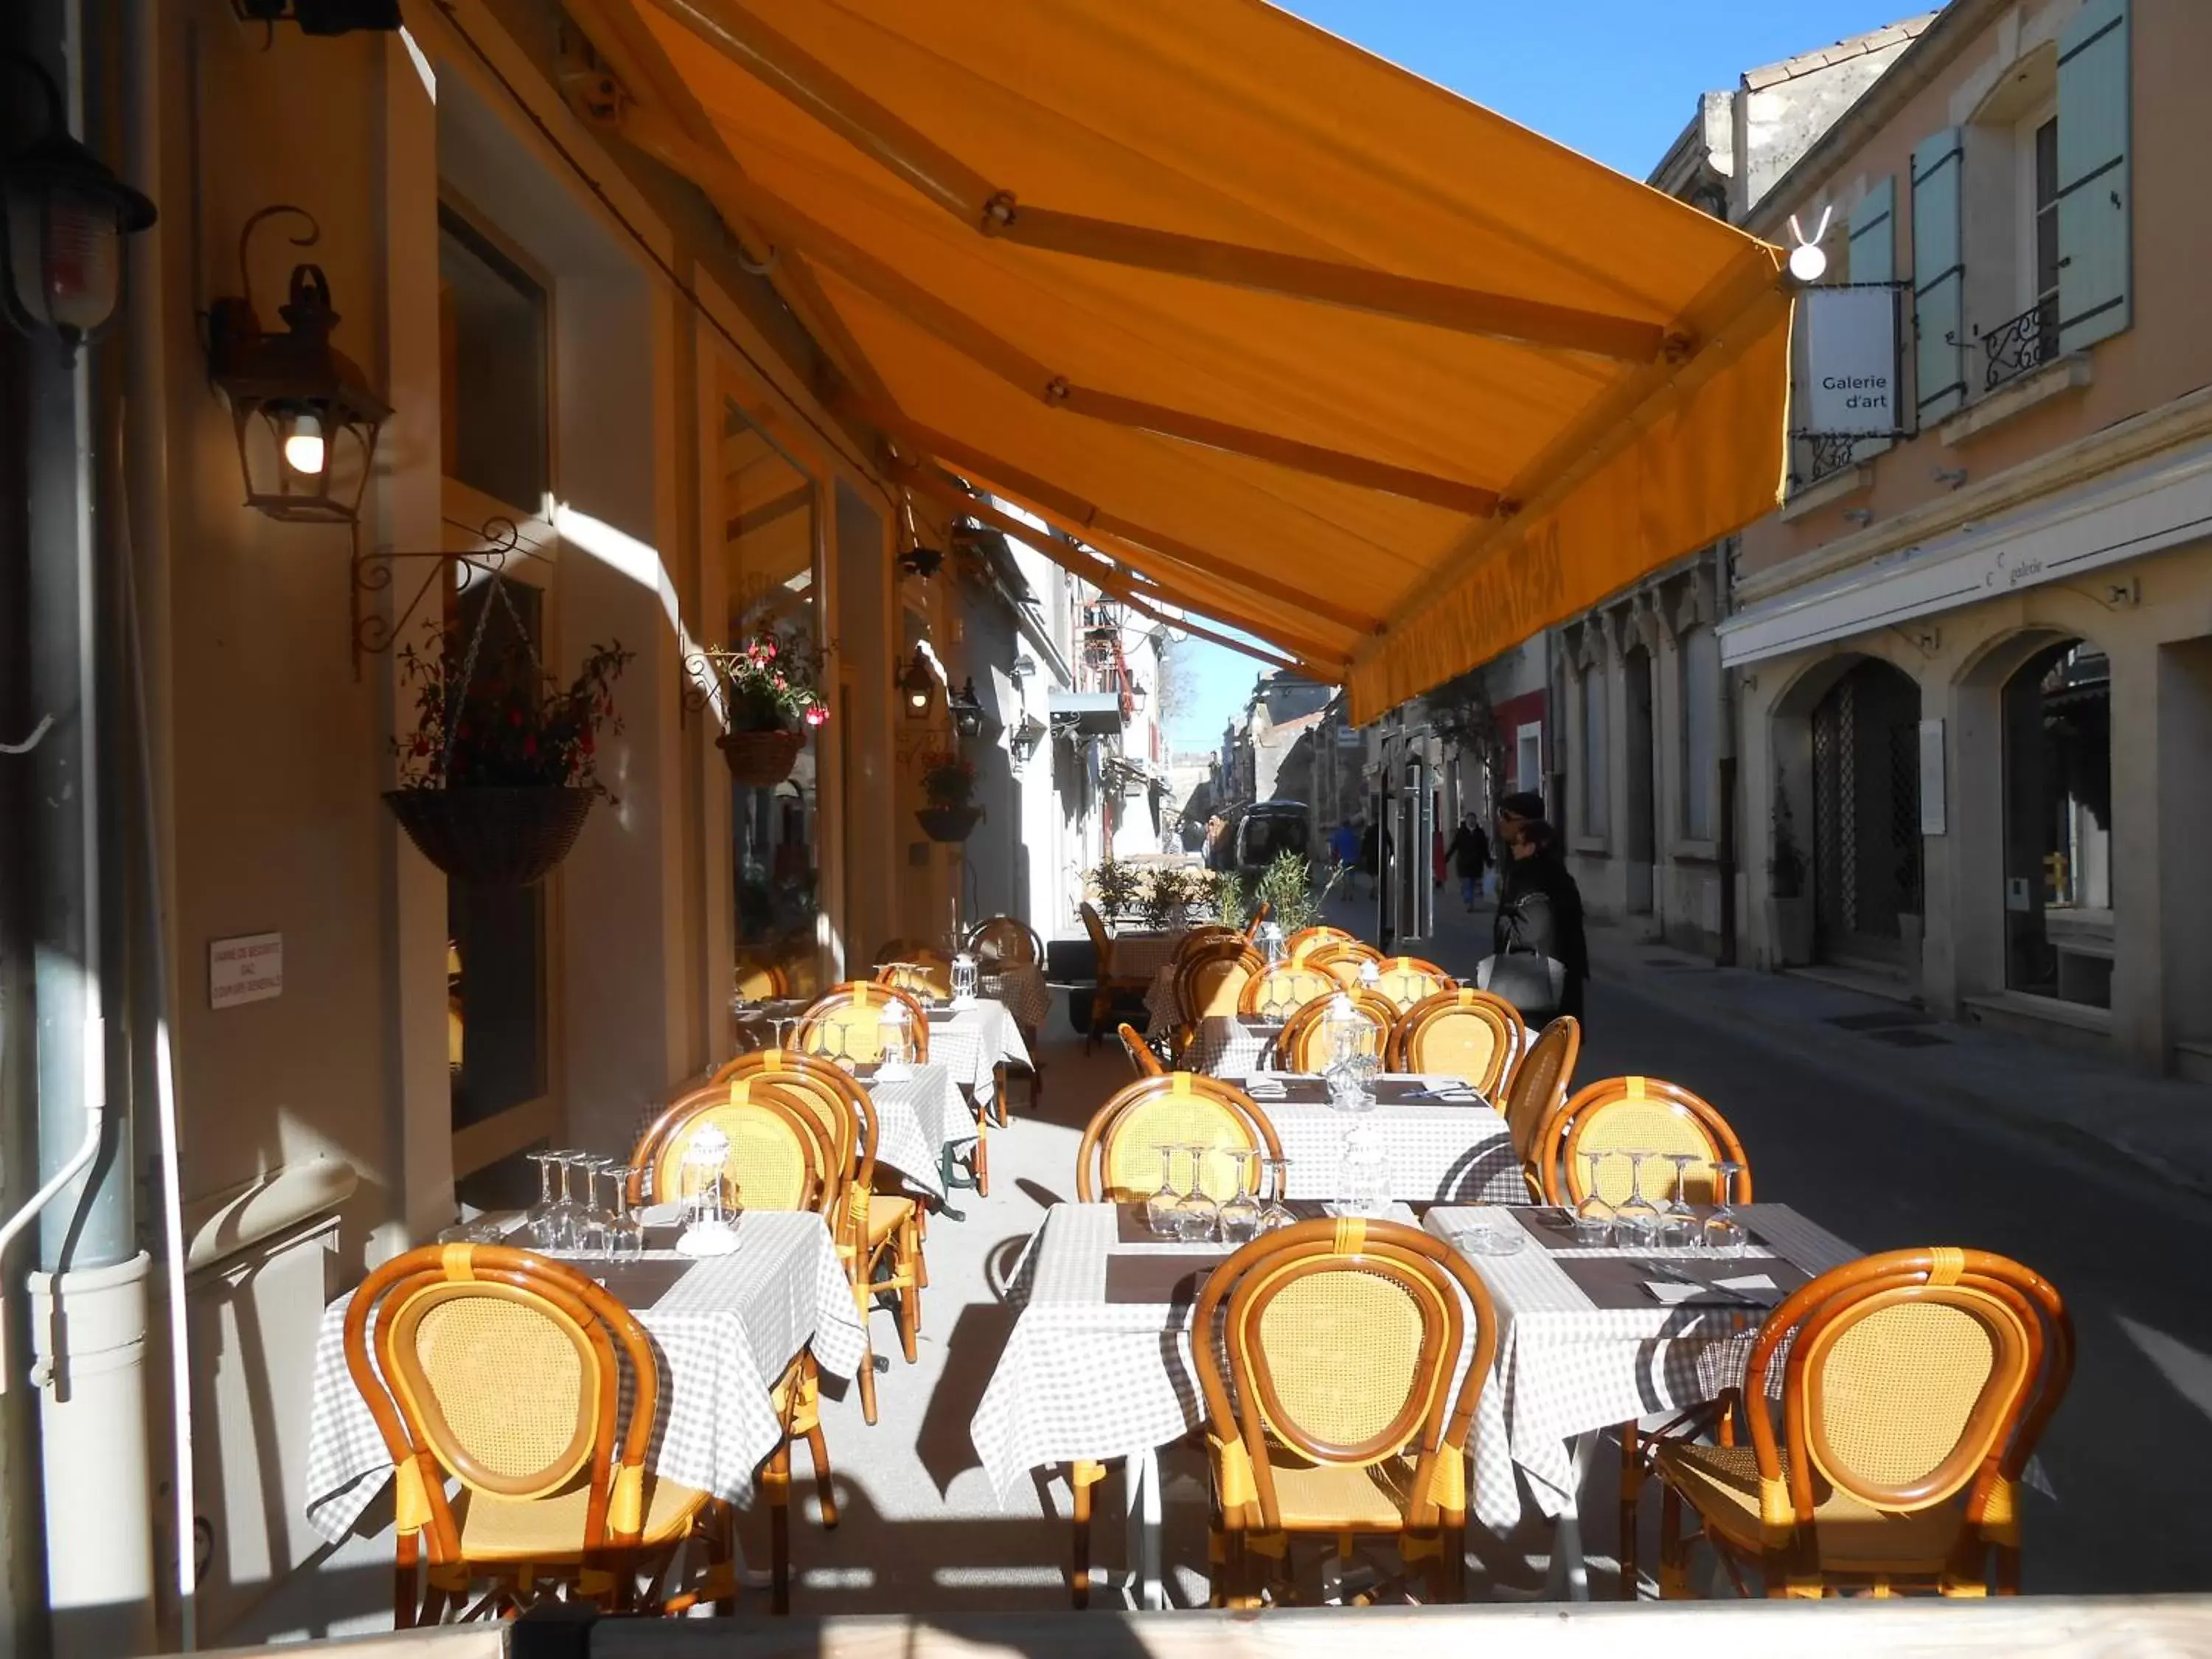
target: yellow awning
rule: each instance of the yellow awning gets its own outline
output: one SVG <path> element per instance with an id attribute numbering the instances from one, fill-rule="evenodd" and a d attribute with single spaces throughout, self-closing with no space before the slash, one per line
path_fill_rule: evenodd
<path id="1" fill-rule="evenodd" d="M 623 79 L 623 133 L 704 187 L 837 362 L 849 407 L 884 430 L 907 465 L 983 484 L 1350 686 L 1355 718 L 1367 719 L 1771 509 L 1784 473 L 1789 303 L 1778 251 L 1255 0 L 580 0 L 572 8 Z"/>

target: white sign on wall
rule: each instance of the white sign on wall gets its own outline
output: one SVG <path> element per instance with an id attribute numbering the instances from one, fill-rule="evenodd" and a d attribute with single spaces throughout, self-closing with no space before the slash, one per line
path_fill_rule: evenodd
<path id="1" fill-rule="evenodd" d="M 280 932 L 210 941 L 209 962 L 210 1006 L 217 1010 L 282 996 L 283 981 L 283 937 Z"/>
<path id="2" fill-rule="evenodd" d="M 1887 434 L 1899 428 L 1895 392 L 1898 376 L 1896 293 L 1887 286 L 1812 288 L 1800 293 L 1807 375 L 1804 406 L 1792 422 L 1802 431 L 1825 434 Z"/>

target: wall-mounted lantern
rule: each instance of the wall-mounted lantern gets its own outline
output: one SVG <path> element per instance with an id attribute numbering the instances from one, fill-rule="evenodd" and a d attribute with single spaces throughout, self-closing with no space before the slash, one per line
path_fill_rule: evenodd
<path id="1" fill-rule="evenodd" d="M 1003 729 L 1002 725 L 984 707 L 978 697 L 972 677 L 966 679 L 960 692 L 948 695 L 948 705 L 956 732 L 963 738 L 985 738 L 994 741 Z"/>
<path id="2" fill-rule="evenodd" d="M 902 698 L 907 719 L 918 721 L 927 718 L 937 682 L 925 650 L 918 644 L 911 659 L 898 675 L 896 681 Z"/>
<path id="3" fill-rule="evenodd" d="M 325 273 L 314 264 L 298 264 L 292 271 L 281 332 L 264 331 L 252 303 L 248 255 L 252 234 L 272 215 L 295 214 L 310 227 L 307 234 L 291 239 L 297 247 L 314 245 L 320 228 L 305 210 L 281 204 L 258 211 L 248 220 L 240 239 L 242 295 L 216 300 L 210 316 L 210 377 L 230 402 L 247 505 L 283 521 L 356 522 L 381 425 L 392 412 L 356 366 L 331 345 L 330 337 L 338 320 Z"/>
<path id="4" fill-rule="evenodd" d="M 924 545 L 918 542 L 900 556 L 899 563 L 905 574 L 925 580 L 933 577 L 943 563 L 945 555 L 942 550 Z"/>
<path id="5" fill-rule="evenodd" d="M 46 106 L 45 131 L 0 164 L 0 252 L 5 259 L 4 307 L 11 321 L 27 334 L 52 334 L 72 356 L 80 345 L 108 331 L 120 315 L 126 277 L 122 238 L 150 227 L 157 216 L 153 202 L 122 181 L 69 132 L 61 89 L 36 60 L 13 52 L 0 54 L 0 62 L 16 67 L 40 85 Z"/>

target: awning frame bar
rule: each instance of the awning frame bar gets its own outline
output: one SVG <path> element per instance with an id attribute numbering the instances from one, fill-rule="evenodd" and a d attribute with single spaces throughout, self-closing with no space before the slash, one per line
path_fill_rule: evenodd
<path id="1" fill-rule="evenodd" d="M 1016 198 L 769 27 L 738 0 L 649 0 L 652 3 L 787 100 L 979 234 L 1066 254 L 1388 316 L 1462 332 L 1646 364 L 1683 349 L 1661 322 L 1555 305 L 1355 265 L 1022 204 Z"/>

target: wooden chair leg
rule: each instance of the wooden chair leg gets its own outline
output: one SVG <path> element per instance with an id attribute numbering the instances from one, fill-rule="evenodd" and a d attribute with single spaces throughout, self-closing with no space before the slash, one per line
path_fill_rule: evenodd
<path id="1" fill-rule="evenodd" d="M 865 1344 L 860 1372 L 860 1392 L 865 1422 L 872 1426 L 878 1422 L 878 1413 L 874 1352 L 872 1341 Z M 865 1330 L 869 1308 L 870 1297 L 862 1304 L 863 1327 Z"/>
<path id="2" fill-rule="evenodd" d="M 710 1577 L 726 1580 L 732 1593 L 713 1602 L 714 1614 L 722 1617 L 735 1616 L 737 1581 L 734 1506 L 718 1498 L 709 1502 L 707 1553 Z"/>
<path id="3" fill-rule="evenodd" d="M 978 1197 L 988 1197 L 989 1190 L 988 1150 L 989 1108 L 985 1106 L 978 1109 L 976 1119 L 977 1133 L 974 1153 L 974 1176 Z"/>
<path id="4" fill-rule="evenodd" d="M 1632 1421 L 1620 1425 L 1621 1463 L 1620 1480 L 1620 1534 L 1618 1553 L 1620 1577 L 1619 1599 L 1635 1601 L 1638 1593 L 1637 1559 L 1638 1510 L 1642 1477 L 1638 1424 Z"/>
<path id="5" fill-rule="evenodd" d="M 772 1588 L 771 1610 L 777 1614 L 787 1614 L 790 1610 L 790 1565 L 789 1488 L 791 1455 L 790 1442 L 782 1440 L 771 1456 L 763 1478 L 769 1510 Z"/>
<path id="6" fill-rule="evenodd" d="M 1072 1499 L 1070 1589 L 1073 1607 L 1082 1611 L 1088 1607 L 1090 1588 L 1090 1550 L 1093 1486 L 1103 1469 L 1097 1465 L 1079 1461 L 1070 1465 Z"/>
<path id="7" fill-rule="evenodd" d="M 833 1488 L 831 1468 L 823 1431 L 817 1422 L 805 1435 L 811 1458 L 815 1473 L 821 1524 L 825 1530 L 836 1528 L 840 1517 Z"/>
<path id="8" fill-rule="evenodd" d="M 897 1321 L 902 1352 L 906 1360 L 910 1365 L 918 1360 L 918 1338 L 921 1323 L 921 1293 L 918 1286 L 910 1283 L 901 1287 L 897 1294 Z"/>
<path id="9" fill-rule="evenodd" d="M 1690 1547 L 1681 1533 L 1681 1501 L 1674 1487 L 1662 1481 L 1659 1545 L 1658 1593 L 1661 1600 L 1679 1600 L 1689 1597 L 1688 1560 Z"/>
<path id="10" fill-rule="evenodd" d="M 417 1567 L 420 1552 L 420 1536 L 418 1533 L 402 1533 L 398 1535 L 395 1552 L 394 1628 L 409 1629 L 415 1626 L 422 1594 L 417 1585 Z"/>

